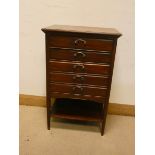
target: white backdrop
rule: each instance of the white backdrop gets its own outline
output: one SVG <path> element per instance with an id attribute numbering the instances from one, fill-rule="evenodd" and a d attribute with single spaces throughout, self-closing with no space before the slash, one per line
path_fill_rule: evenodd
<path id="1" fill-rule="evenodd" d="M 45 96 L 45 47 L 44 34 L 41 30 L 41 28 L 54 24 L 78 25 L 104 27 L 108 27 L 115 28 L 123 34 L 122 38 L 119 38 L 118 43 L 115 63 L 112 86 L 111 94 L 110 98 L 110 102 L 114 103 L 127 104 L 134 104 L 134 0 L 91 0 L 93 1 L 87 0 L 35 0 L 20 0 L 20 93 L 34 95 Z"/>

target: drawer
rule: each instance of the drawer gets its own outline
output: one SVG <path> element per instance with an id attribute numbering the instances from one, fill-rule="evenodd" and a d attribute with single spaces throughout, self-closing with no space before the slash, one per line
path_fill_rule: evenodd
<path id="1" fill-rule="evenodd" d="M 107 86 L 109 82 L 109 77 L 107 76 L 91 76 L 87 75 L 73 74 L 57 73 L 50 73 L 49 76 L 49 80 L 50 82 L 65 83 L 73 83 L 77 84 L 90 85 Z"/>
<path id="2" fill-rule="evenodd" d="M 110 65 L 108 64 L 94 64 L 84 63 L 86 64 L 82 63 L 77 63 L 61 62 L 53 61 L 49 61 L 49 71 L 52 72 L 64 72 L 77 73 L 81 73 L 96 74 L 109 75 L 110 73 Z"/>
<path id="3" fill-rule="evenodd" d="M 107 92 L 107 88 L 105 87 L 106 88 L 91 87 L 83 86 L 75 85 L 59 84 L 52 83 L 50 84 L 50 88 L 49 88 L 51 93 L 56 94 L 63 94 L 75 96 L 84 96 L 93 97 L 97 96 L 100 97 L 106 97 Z"/>
<path id="4" fill-rule="evenodd" d="M 112 52 L 95 52 L 91 51 L 91 52 L 75 50 L 67 50 L 55 48 L 50 48 L 49 51 L 49 58 L 53 60 L 60 60 L 75 61 L 88 62 L 92 62 L 99 63 L 97 62 L 104 63 L 110 63 L 112 58 L 111 53 Z"/>
<path id="5" fill-rule="evenodd" d="M 49 46 L 54 47 L 68 48 L 85 49 L 90 50 L 88 49 L 93 50 L 97 50 L 102 51 L 106 50 L 107 51 L 112 51 L 113 49 L 113 42 L 112 40 L 102 39 L 96 39 L 86 38 L 82 38 L 62 36 L 51 36 L 53 35 L 49 36 L 48 40 Z"/>

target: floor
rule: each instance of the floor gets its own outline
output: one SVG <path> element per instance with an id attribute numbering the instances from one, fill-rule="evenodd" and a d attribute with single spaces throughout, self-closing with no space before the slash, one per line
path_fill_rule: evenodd
<path id="1" fill-rule="evenodd" d="M 52 120 L 51 125 L 51 130 L 47 130 L 46 125 L 46 109 L 42 107 L 24 106 L 20 106 L 20 155 L 134 155 L 134 117 L 123 116 L 113 115 L 107 115 L 107 122 L 106 126 L 105 135 L 103 136 L 100 135 L 99 127 L 95 123 L 79 122 L 59 120 Z"/>

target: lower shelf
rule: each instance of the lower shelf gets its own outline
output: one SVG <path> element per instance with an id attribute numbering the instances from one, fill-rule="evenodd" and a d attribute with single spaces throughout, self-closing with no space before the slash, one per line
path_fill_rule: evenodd
<path id="1" fill-rule="evenodd" d="M 103 104 L 94 102 L 95 101 L 91 101 L 76 99 L 71 99 L 57 98 L 54 103 L 51 110 L 51 117 L 60 118 L 70 119 L 75 120 L 94 121 L 101 121 L 102 117 L 101 118 L 102 107 L 103 109 Z"/>

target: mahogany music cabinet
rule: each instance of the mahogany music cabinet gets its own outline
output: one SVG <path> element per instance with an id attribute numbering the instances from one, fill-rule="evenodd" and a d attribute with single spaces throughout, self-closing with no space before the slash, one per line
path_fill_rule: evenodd
<path id="1" fill-rule="evenodd" d="M 109 28 L 97 28 L 93 27 L 73 26 L 54 25 L 41 29 L 45 33 L 46 47 L 46 92 L 47 114 L 47 126 L 50 130 L 50 118 L 52 117 L 68 119 L 76 120 L 93 121 L 99 122 L 101 126 L 101 135 L 103 135 L 105 126 L 111 86 L 113 70 L 115 55 L 116 50 L 117 40 L 121 35 L 117 30 Z M 51 98 L 55 98 L 55 102 L 51 106 Z"/>

